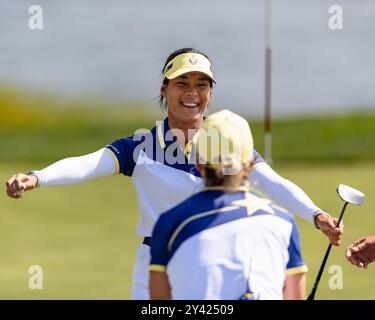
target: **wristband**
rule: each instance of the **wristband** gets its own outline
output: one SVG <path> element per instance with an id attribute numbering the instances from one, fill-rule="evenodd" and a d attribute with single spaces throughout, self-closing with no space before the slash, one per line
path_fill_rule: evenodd
<path id="1" fill-rule="evenodd" d="M 40 171 L 35 170 L 33 170 L 27 173 L 26 174 L 26 175 L 31 176 L 35 176 L 37 178 L 37 182 L 36 186 L 37 188 L 41 186 L 42 184 L 42 178 L 39 172 Z"/>
<path id="2" fill-rule="evenodd" d="M 320 210 L 318 210 L 314 213 L 313 218 L 314 224 L 316 228 L 316 229 L 320 230 L 320 229 L 316 222 L 316 218 L 320 215 L 323 214 L 321 215 L 326 215 L 327 217 L 331 217 L 330 215 Z"/>

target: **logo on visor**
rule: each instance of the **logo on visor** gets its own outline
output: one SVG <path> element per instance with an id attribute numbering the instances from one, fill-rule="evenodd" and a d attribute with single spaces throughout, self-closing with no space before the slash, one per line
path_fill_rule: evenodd
<path id="1" fill-rule="evenodd" d="M 189 62 L 194 65 L 196 64 L 198 60 L 196 56 L 194 55 L 193 55 L 189 58 Z"/>
<path id="2" fill-rule="evenodd" d="M 165 73 L 170 70 L 173 66 L 173 63 L 170 64 L 170 65 L 166 67 L 164 73 Z"/>

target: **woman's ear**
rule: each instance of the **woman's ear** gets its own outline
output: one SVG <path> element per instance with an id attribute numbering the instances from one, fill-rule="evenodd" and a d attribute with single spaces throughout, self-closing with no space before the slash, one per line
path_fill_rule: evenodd
<path id="1" fill-rule="evenodd" d="M 160 93 L 164 98 L 166 95 L 166 89 L 167 85 L 163 84 L 160 88 Z"/>

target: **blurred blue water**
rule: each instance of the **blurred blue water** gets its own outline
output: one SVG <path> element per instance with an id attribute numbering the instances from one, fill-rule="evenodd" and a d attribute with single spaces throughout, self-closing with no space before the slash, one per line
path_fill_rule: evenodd
<path id="1" fill-rule="evenodd" d="M 0 82 L 11 83 L 31 91 L 46 90 L 68 97 L 83 96 L 101 100 L 126 101 L 156 105 L 160 82 L 160 69 L 169 53 L 179 47 L 194 46 L 206 51 L 213 60 L 215 75 L 218 83 L 214 90 L 213 108 L 227 107 L 245 114 L 259 116 L 263 115 L 264 82 L 264 1 L 227 0 L 185 1 L 178 0 L 138 1 L 102 0 L 61 1 L 39 0 L 1 0 L 0 5 Z M 375 108 L 374 74 L 375 70 L 375 3 L 370 0 L 357 1 L 343 0 L 330 2 L 325 0 L 273 0 L 273 89 L 272 93 L 273 115 L 281 115 L 334 112 L 348 108 Z M 344 30 L 333 31 L 328 28 L 328 7 L 333 4 L 343 5 L 344 13 Z M 41 32 L 28 29 L 28 7 L 33 4 L 41 5 L 44 13 L 44 28 Z"/>

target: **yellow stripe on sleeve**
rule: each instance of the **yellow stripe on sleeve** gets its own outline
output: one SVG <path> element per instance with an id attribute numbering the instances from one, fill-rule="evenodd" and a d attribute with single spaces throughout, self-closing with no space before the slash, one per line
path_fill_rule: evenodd
<path id="1" fill-rule="evenodd" d="M 308 271 L 308 267 L 305 265 L 297 267 L 287 269 L 286 271 L 286 275 L 293 275 L 301 273 L 306 273 Z"/>
<path id="2" fill-rule="evenodd" d="M 166 270 L 166 266 L 162 265 L 150 265 L 149 268 L 150 271 L 165 272 Z"/>
<path id="3" fill-rule="evenodd" d="M 120 169 L 119 162 L 116 156 L 113 151 L 108 148 L 105 148 L 106 151 L 111 155 L 115 162 L 115 174 L 116 174 L 120 173 Z"/>
<path id="4" fill-rule="evenodd" d="M 221 212 L 225 212 L 240 208 L 237 206 L 229 206 L 224 208 L 216 209 L 212 210 L 198 214 L 195 215 L 190 217 L 181 223 L 178 227 L 174 232 L 169 240 L 168 245 L 168 250 L 171 250 L 173 243 L 177 237 L 177 236 L 182 229 L 189 223 L 194 220 L 204 217 Z"/>

